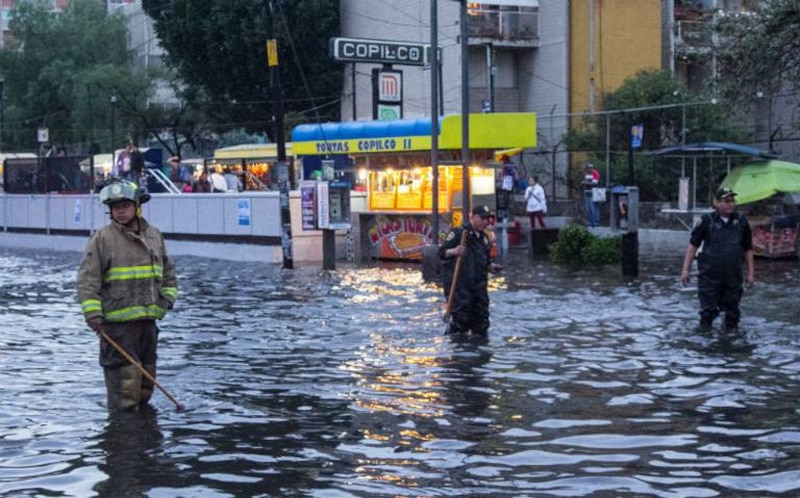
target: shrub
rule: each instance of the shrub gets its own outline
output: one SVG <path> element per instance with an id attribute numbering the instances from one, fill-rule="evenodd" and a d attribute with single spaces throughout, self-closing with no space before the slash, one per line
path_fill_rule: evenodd
<path id="1" fill-rule="evenodd" d="M 572 264 L 577 265 L 584 264 L 599 265 L 619 262 L 621 258 L 621 237 L 599 238 L 593 235 L 583 226 L 573 223 L 560 231 L 557 241 L 550 248 L 550 261 L 557 264 Z"/>

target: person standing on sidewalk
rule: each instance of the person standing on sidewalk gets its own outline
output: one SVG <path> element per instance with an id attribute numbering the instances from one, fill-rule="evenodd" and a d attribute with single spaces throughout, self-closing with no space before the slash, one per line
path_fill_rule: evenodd
<path id="1" fill-rule="evenodd" d="M 547 204 L 544 190 L 538 181 L 538 176 L 532 176 L 530 185 L 525 189 L 524 198 L 526 201 L 526 208 L 530 221 L 530 228 L 535 229 L 535 221 L 538 220 L 540 227 L 545 228 L 544 216 L 547 212 Z"/>
<path id="2" fill-rule="evenodd" d="M 156 368 L 158 329 L 155 323 L 172 308 L 177 297 L 177 279 L 175 265 L 167 253 L 162 234 L 141 216 L 141 205 L 149 199 L 133 181 L 117 180 L 104 187 L 100 193 L 100 199 L 110 210 L 111 222 L 93 235 L 87 246 L 77 275 L 78 299 L 88 326 L 98 334 L 102 331 L 118 344 L 150 374 L 156 378 Z M 107 404 L 110 411 L 135 410 L 149 401 L 155 386 L 136 366 L 129 363 L 111 344 L 101 337 L 99 361 L 103 369 L 107 393 Z"/>
<path id="3" fill-rule="evenodd" d="M 720 311 L 724 312 L 725 330 L 731 334 L 736 334 L 740 319 L 739 305 L 743 292 L 743 283 L 742 260 L 746 262 L 747 269 L 746 282 L 750 289 L 754 284 L 754 259 L 751 228 L 745 216 L 735 212 L 735 193 L 730 188 L 722 187 L 717 190 L 715 196 L 715 212 L 703 215 L 691 234 L 690 241 L 685 254 L 681 276 L 682 285 L 687 286 L 690 280 L 689 268 L 698 250 L 702 244 L 702 250 L 698 257 L 698 295 L 700 303 L 700 321 L 698 332 L 706 333 L 711 330 L 714 319 L 718 316 Z"/>
<path id="4" fill-rule="evenodd" d="M 600 176 L 599 172 L 594 167 L 592 163 L 588 162 L 584 168 L 584 175 L 582 183 L 584 190 L 585 206 L 587 214 L 587 222 L 590 227 L 597 227 L 599 224 L 599 212 L 597 204 L 594 199 L 594 189 L 599 186 Z"/>

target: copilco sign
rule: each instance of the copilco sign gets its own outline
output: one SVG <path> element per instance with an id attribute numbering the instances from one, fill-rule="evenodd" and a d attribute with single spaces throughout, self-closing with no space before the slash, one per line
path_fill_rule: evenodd
<path id="1" fill-rule="evenodd" d="M 354 62 L 360 62 L 390 64 L 423 66 L 429 63 L 430 45 L 379 40 L 340 38 L 330 38 L 330 54 L 336 60 Z"/>

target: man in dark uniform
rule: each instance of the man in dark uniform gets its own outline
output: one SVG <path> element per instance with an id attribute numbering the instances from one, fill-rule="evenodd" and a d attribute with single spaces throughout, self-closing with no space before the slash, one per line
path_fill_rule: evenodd
<path id="1" fill-rule="evenodd" d="M 450 311 L 450 323 L 447 334 L 465 334 L 470 331 L 476 336 L 486 337 L 490 323 L 489 318 L 488 273 L 491 263 L 490 257 L 491 237 L 486 231 L 490 218 L 493 214 L 488 206 L 478 206 L 473 209 L 469 222 L 462 227 L 455 228 L 449 232 L 444 243 L 439 247 L 438 256 L 443 262 L 442 271 L 444 294 L 448 299 L 451 286 L 455 284 L 455 292 L 452 307 Z M 453 282 L 456 263 L 459 257 L 463 259 L 457 280 Z M 466 232 L 465 244 L 461 245 L 462 235 Z"/>
<path id="2" fill-rule="evenodd" d="M 700 304 L 700 323 L 697 331 L 704 332 L 710 331 L 714 320 L 721 310 L 725 315 L 725 327 L 728 332 L 736 332 L 740 318 L 739 304 L 743 291 L 742 260 L 746 261 L 747 267 L 746 279 L 748 287 L 752 287 L 754 283 L 754 260 L 751 229 L 745 216 L 735 212 L 735 193 L 730 188 L 722 187 L 717 190 L 715 196 L 715 212 L 703 216 L 691 233 L 690 242 L 685 254 L 681 278 L 684 287 L 690 282 L 689 269 L 698 249 L 702 244 L 702 250 L 698 257 L 698 293 Z"/>

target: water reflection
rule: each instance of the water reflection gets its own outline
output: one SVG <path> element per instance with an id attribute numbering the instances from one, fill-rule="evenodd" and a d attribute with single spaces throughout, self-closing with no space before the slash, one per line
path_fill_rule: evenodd
<path id="1" fill-rule="evenodd" d="M 87 450 L 91 451 L 96 447 L 99 451 L 98 456 L 88 459 L 98 463 L 98 469 L 108 477 L 93 487 L 99 497 L 130 496 L 146 496 L 151 487 L 159 487 L 165 476 L 169 483 L 178 473 L 176 463 L 164 458 L 162 445 L 164 437 L 158 424 L 156 410 L 151 407 L 145 407 L 137 413 L 119 412 L 110 414 L 106 429 L 93 438 L 96 444 L 89 443 Z"/>
<path id="2" fill-rule="evenodd" d="M 617 268 L 570 270 L 517 258 L 491 286 L 492 331 L 486 344 L 462 341 L 443 335 L 440 289 L 421 283 L 419 268 L 400 265 L 351 268 L 326 273 L 311 265 L 287 271 L 271 266 L 179 257 L 182 298 L 161 333 L 160 381 L 188 407 L 182 414 L 158 392 L 152 409 L 138 414 L 106 414 L 102 375 L 96 361 L 97 338 L 85 329 L 75 303 L 74 280 L 79 254 L 0 251 L 0 292 L 5 330 L 0 339 L 0 381 L 9 392 L 0 408 L 0 496 L 146 496 L 150 497 L 351 496 L 793 496 L 800 493 L 798 409 L 800 326 L 796 311 L 797 262 L 757 262 L 758 286 L 742 300 L 744 336 L 733 339 L 695 335 L 697 299 L 677 282 L 681 260 L 641 262 L 639 280 L 625 282 Z"/>

